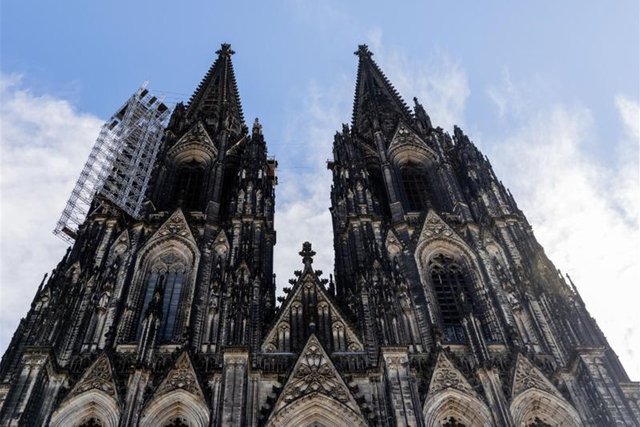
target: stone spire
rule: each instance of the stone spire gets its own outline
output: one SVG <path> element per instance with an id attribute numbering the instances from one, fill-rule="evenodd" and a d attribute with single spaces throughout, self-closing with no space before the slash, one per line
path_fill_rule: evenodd
<path id="1" fill-rule="evenodd" d="M 230 44 L 224 43 L 216 53 L 218 57 L 208 71 L 190 99 L 186 111 L 187 119 L 203 120 L 209 131 L 213 129 L 213 133 L 220 130 L 228 130 L 239 135 L 245 127 L 242 109 L 231 57 L 235 53 L 231 48 Z"/>
<path id="2" fill-rule="evenodd" d="M 380 129 L 389 135 L 394 131 L 399 118 L 410 124 L 413 120 L 411 111 L 382 71 L 372 58 L 373 54 L 366 45 L 360 45 L 358 49 L 354 54 L 359 57 L 355 95 L 352 120 L 352 126 L 359 134 L 366 136 L 372 131 Z"/>

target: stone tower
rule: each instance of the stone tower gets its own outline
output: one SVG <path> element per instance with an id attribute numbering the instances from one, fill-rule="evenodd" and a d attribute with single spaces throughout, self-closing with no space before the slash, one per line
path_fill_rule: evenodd
<path id="1" fill-rule="evenodd" d="M 186 106 L 178 103 L 167 126 L 155 163 L 142 219 L 135 219 L 100 194 L 94 197 L 89 216 L 76 233 L 75 244 L 40 288 L 0 364 L 0 426 L 382 426 L 639 426 L 640 384 L 631 382 L 571 283 L 567 283 L 544 254 L 522 212 L 495 175 L 490 164 L 458 127 L 452 137 L 433 125 L 417 99 L 413 111 L 408 108 L 373 60 L 367 46 L 360 47 L 352 124 L 336 134 L 333 147 L 331 203 L 336 261 L 334 282 L 314 269 L 312 244 L 302 244 L 302 266 L 277 302 L 273 273 L 275 160 L 269 158 L 259 122 L 249 131 L 245 124 L 228 45 L 222 45 L 216 60 Z"/>

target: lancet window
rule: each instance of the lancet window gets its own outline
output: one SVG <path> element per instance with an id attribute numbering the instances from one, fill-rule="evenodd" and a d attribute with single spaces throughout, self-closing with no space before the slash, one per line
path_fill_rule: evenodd
<path id="1" fill-rule="evenodd" d="M 195 161 L 185 165 L 182 165 L 178 171 L 174 189 L 175 197 L 176 200 L 181 200 L 182 206 L 188 209 L 197 209 L 200 205 L 201 196 L 204 173 L 202 166 Z"/>
<path id="2" fill-rule="evenodd" d="M 408 211 L 422 211 L 427 209 L 429 205 L 429 193 L 427 183 L 426 169 L 414 163 L 407 163 L 400 168 L 400 175 Z"/>
<path id="3" fill-rule="evenodd" d="M 174 340 L 179 332 L 176 327 L 188 272 L 188 265 L 180 255 L 172 251 L 159 256 L 152 264 L 147 275 L 142 314 L 138 327 L 138 337 L 142 328 L 142 322 L 150 307 L 154 294 L 159 294 L 160 298 L 156 303 L 161 314 L 161 320 L 158 335 L 159 342 L 170 342 Z"/>
<path id="4" fill-rule="evenodd" d="M 439 309 L 444 338 L 448 342 L 460 342 L 465 340 L 464 330 L 462 326 L 462 321 L 466 304 L 470 306 L 469 280 L 463 268 L 453 257 L 440 253 L 432 257 L 429 263 L 429 271 L 431 282 Z"/>

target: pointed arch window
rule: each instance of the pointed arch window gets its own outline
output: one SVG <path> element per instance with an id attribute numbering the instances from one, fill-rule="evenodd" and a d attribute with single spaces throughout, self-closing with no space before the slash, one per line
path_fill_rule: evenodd
<path id="1" fill-rule="evenodd" d="M 460 342 L 465 341 L 465 336 L 462 324 L 464 313 L 469 307 L 471 301 L 470 298 L 468 277 L 463 268 L 453 257 L 440 253 L 432 257 L 429 263 L 429 273 L 435 296 L 439 308 L 444 340 L 451 342 Z"/>
<path id="2" fill-rule="evenodd" d="M 142 323 L 148 312 L 153 297 L 157 292 L 160 296 L 161 320 L 158 335 L 158 342 L 163 343 L 171 342 L 178 338 L 179 331 L 176 326 L 180 310 L 181 300 L 183 299 L 184 289 L 188 272 L 188 266 L 185 260 L 175 252 L 169 252 L 157 258 L 152 264 L 149 271 L 140 320 L 138 324 L 137 335 L 139 339 L 142 329 Z"/>
<path id="3" fill-rule="evenodd" d="M 429 192 L 427 184 L 427 173 L 425 168 L 418 164 L 411 162 L 409 162 L 400 167 L 400 176 L 405 198 L 407 210 L 410 211 L 425 211 L 429 206 Z"/>
<path id="4" fill-rule="evenodd" d="M 201 196 L 204 173 L 203 166 L 199 163 L 194 161 L 187 164 L 181 165 L 178 171 L 175 183 L 174 192 L 175 201 L 176 200 L 180 201 L 183 207 L 194 210 L 200 207 Z"/>

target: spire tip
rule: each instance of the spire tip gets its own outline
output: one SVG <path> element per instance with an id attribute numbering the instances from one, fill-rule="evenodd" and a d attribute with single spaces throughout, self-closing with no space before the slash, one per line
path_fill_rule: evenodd
<path id="1" fill-rule="evenodd" d="M 368 45 L 364 44 L 362 44 L 358 46 L 358 50 L 353 53 L 361 58 L 369 57 L 373 56 L 373 53 L 369 50 Z"/>
<path id="2" fill-rule="evenodd" d="M 234 54 L 236 52 L 231 49 L 231 45 L 228 43 L 222 43 L 220 49 L 216 51 L 216 54 L 220 56 L 230 56 Z"/>

